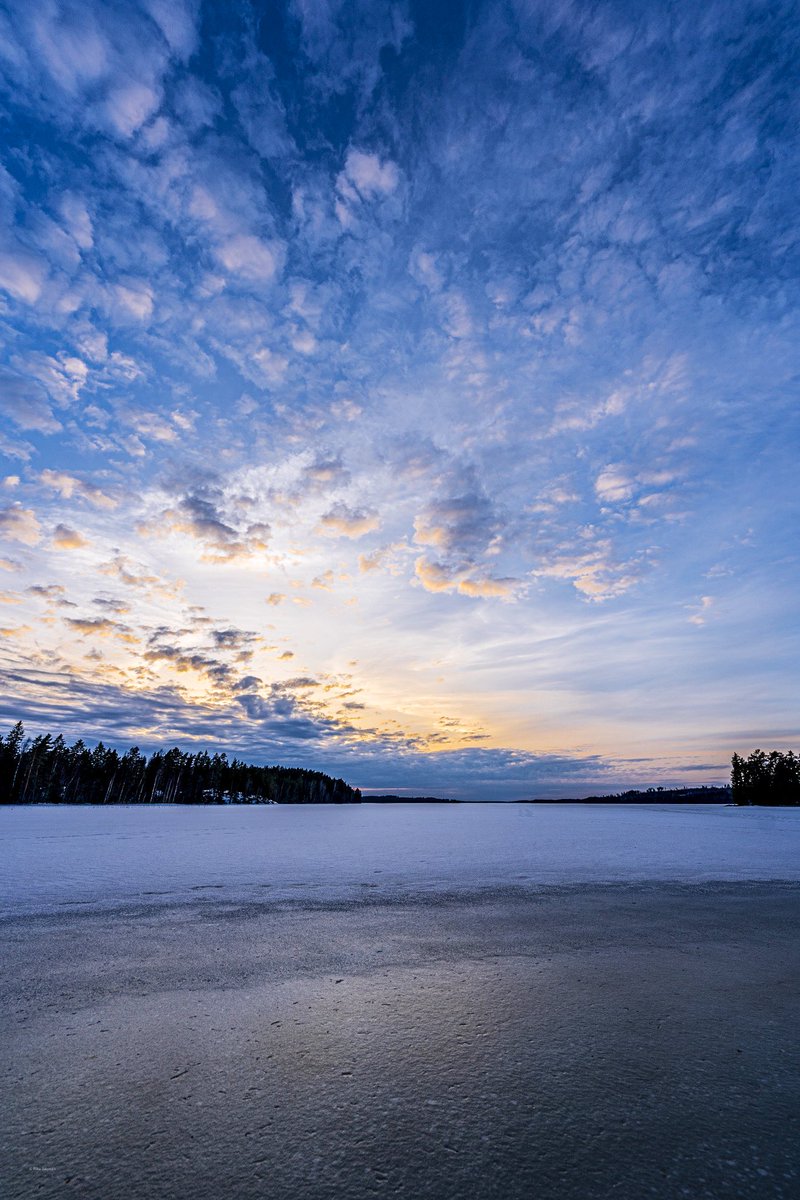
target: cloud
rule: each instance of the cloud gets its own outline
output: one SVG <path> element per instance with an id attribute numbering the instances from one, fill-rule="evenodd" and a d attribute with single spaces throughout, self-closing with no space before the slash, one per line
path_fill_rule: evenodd
<path id="1" fill-rule="evenodd" d="M 334 212 L 339 225 L 346 230 L 356 232 L 366 217 L 370 222 L 379 217 L 380 206 L 388 205 L 389 199 L 399 189 L 400 173 L 396 164 L 388 159 L 384 160 L 378 155 L 350 147 L 347 154 L 344 168 L 336 178 L 336 198 L 334 204 Z"/>
<path id="2" fill-rule="evenodd" d="M 473 334 L 474 325 L 469 305 L 465 297 L 454 290 L 442 298 L 442 324 L 447 333 L 455 339 L 467 339 Z"/>
<path id="3" fill-rule="evenodd" d="M 443 552 L 465 555 L 485 550 L 501 531 L 501 524 L 494 510 L 493 504 L 485 494 L 474 492 L 435 501 L 429 504 L 414 520 L 415 540 L 419 545 L 432 546 Z"/>
<path id="4" fill-rule="evenodd" d="M 687 618 L 690 623 L 696 626 L 703 626 L 707 621 L 715 602 L 712 596 L 705 595 L 700 597 L 698 602 L 690 616 Z"/>
<path id="5" fill-rule="evenodd" d="M 377 155 L 350 148 L 347 155 L 343 176 L 340 180 L 340 189 L 351 195 L 348 184 L 353 184 L 361 197 L 367 199 L 392 193 L 398 187 L 399 173 L 396 165 L 389 160 L 383 161 Z"/>
<path id="6" fill-rule="evenodd" d="M 487 575 L 480 575 L 472 568 L 466 567 L 454 568 L 420 555 L 415 561 L 415 577 L 426 591 L 434 593 L 454 592 L 476 598 L 493 598 L 512 599 L 520 590 L 523 584 L 520 580 L 512 578 L 493 578 Z"/>
<path id="7" fill-rule="evenodd" d="M 427 592 L 446 592 L 458 590 L 459 580 L 458 575 L 454 578 L 452 572 L 442 564 L 431 560 L 421 555 L 415 562 L 415 575 Z"/>
<path id="8" fill-rule="evenodd" d="M 231 666 L 200 651 L 185 650 L 175 646 L 160 645 L 152 647 L 143 652 L 142 658 L 148 663 L 168 663 L 179 673 L 195 672 L 205 676 L 217 685 L 228 682 L 231 675 Z"/>
<path id="9" fill-rule="evenodd" d="M 226 521 L 219 506 L 219 497 L 212 495 L 189 494 L 183 497 L 176 506 L 163 511 L 159 518 L 142 524 L 139 532 L 162 537 L 168 533 L 185 535 L 201 543 L 204 549 L 202 556 L 204 561 L 220 563 L 249 558 L 266 550 L 271 534 L 270 526 L 263 522 L 253 522 L 245 524 L 239 529 Z"/>
<path id="10" fill-rule="evenodd" d="M 379 549 L 367 554 L 363 554 L 359 555 L 359 571 L 364 574 L 380 570 L 386 558 L 386 551 L 383 549 Z"/>
<path id="11" fill-rule="evenodd" d="M 86 547 L 89 543 L 79 532 L 59 522 L 55 527 L 52 537 L 52 543 L 55 549 L 68 551 Z"/>
<path id="12" fill-rule="evenodd" d="M 92 603 L 96 606 L 111 612 L 118 614 L 128 613 L 131 609 L 130 605 L 124 601 L 113 597 L 101 596 L 97 596 L 92 599 Z"/>
<path id="13" fill-rule="evenodd" d="M 89 371 L 87 366 L 82 360 L 71 354 L 62 351 L 55 357 L 36 351 L 24 355 L 20 354 L 13 356 L 12 365 L 19 371 L 32 380 L 37 380 L 59 408 L 67 408 L 79 399 L 82 390 L 86 384 Z"/>
<path id="14" fill-rule="evenodd" d="M 172 53 L 183 62 L 187 61 L 198 46 L 198 10 L 196 4 L 182 0 L 144 0 L 144 7 L 156 23 L 167 42 Z"/>
<path id="15" fill-rule="evenodd" d="M 166 416 L 141 407 L 127 405 L 117 409 L 118 420 L 127 422 L 135 432 L 125 443 L 127 449 L 129 444 L 136 455 L 147 453 L 141 438 L 164 443 L 174 443 L 179 441 L 183 432 L 192 428 L 193 422 L 185 420 L 179 412 L 173 412 Z"/>
<path id="16" fill-rule="evenodd" d="M 110 509 L 116 508 L 118 502 L 107 495 L 95 485 L 63 471 L 55 471 L 48 468 L 41 472 L 39 479 L 46 487 L 55 492 L 64 499 L 71 499 L 74 495 L 84 499 L 97 508 Z"/>
<path id="17" fill-rule="evenodd" d="M 0 536 L 29 545 L 37 545 L 41 539 L 41 527 L 33 510 L 17 505 L 0 508 Z"/>
<path id="18" fill-rule="evenodd" d="M 62 430 L 62 424 L 55 418 L 43 388 L 34 380 L 24 378 L 7 370 L 0 369 L 0 410 L 22 429 L 48 434 Z"/>
<path id="19" fill-rule="evenodd" d="M 146 0 L 142 10 L 136 3 L 120 8 L 66 1 L 62 5 L 38 4 L 17 21 L 16 69 L 18 80 L 27 82 L 34 96 L 38 91 L 54 120 L 65 123 L 82 118 L 86 125 L 109 133 L 124 141 L 130 138 L 151 118 L 161 104 L 164 80 L 173 59 L 185 60 L 196 44 L 195 18 L 180 0 L 169 4 L 162 0 Z"/>
<path id="20" fill-rule="evenodd" d="M 293 678 L 283 681 L 276 685 L 276 689 L 281 692 L 288 691 L 304 691 L 318 686 L 318 681 L 312 677 L 302 676 Z"/>
<path id="21" fill-rule="evenodd" d="M 415 279 L 433 293 L 440 292 L 445 285 L 445 277 L 436 254 L 430 252 L 417 249 L 410 260 L 410 270 Z"/>
<path id="22" fill-rule="evenodd" d="M 321 517 L 318 528 L 323 533 L 329 536 L 338 536 L 356 539 L 379 528 L 381 523 L 377 512 L 369 509 L 351 509 L 343 502 L 337 502 Z"/>
<path id="23" fill-rule="evenodd" d="M 117 623 L 106 617 L 82 618 L 67 618 L 63 620 L 69 627 L 84 636 L 93 635 L 103 637 L 117 633 L 121 628 Z"/>
<path id="24" fill-rule="evenodd" d="M 60 199 L 58 208 L 66 227 L 79 248 L 84 251 L 90 250 L 94 244 L 93 222 L 86 203 L 81 197 L 74 193 L 67 192 Z"/>
<path id="25" fill-rule="evenodd" d="M 271 281 L 279 270 L 283 255 L 283 249 L 277 242 L 267 243 L 252 235 L 240 234 L 226 240 L 215 249 L 215 255 L 220 264 L 228 271 L 249 282 L 264 283 Z"/>
<path id="26" fill-rule="evenodd" d="M 13 459 L 23 462 L 29 462 L 35 453 L 35 448 L 31 443 L 22 441 L 12 440 L 0 431 L 0 452 L 7 457 Z"/>
<path id="27" fill-rule="evenodd" d="M 303 476 L 306 481 L 320 490 L 345 486 L 350 480 L 351 476 L 340 457 L 329 457 L 317 456 L 314 461 L 303 469 Z"/>
<path id="28" fill-rule="evenodd" d="M 273 386 L 281 383 L 285 376 L 290 362 L 289 358 L 266 347 L 261 347 L 252 351 L 247 357 L 247 362 L 242 368 L 246 375 L 262 386 Z"/>
<path id="29" fill-rule="evenodd" d="M 111 315 L 117 320 L 125 321 L 131 319 L 138 322 L 147 323 L 152 315 L 154 308 L 154 294 L 150 285 L 142 280 L 126 279 L 125 281 L 115 284 L 108 294 L 108 305 Z"/>
<path id="30" fill-rule="evenodd" d="M 258 635 L 252 632 L 231 627 L 211 630 L 211 638 L 218 649 L 242 650 L 258 639 Z"/>
<path id="31" fill-rule="evenodd" d="M 105 111 L 114 130 L 123 137 L 129 137 L 140 128 L 159 109 L 161 102 L 161 93 L 159 89 L 140 81 L 132 80 L 110 90 L 105 106 Z"/>
<path id="32" fill-rule="evenodd" d="M 459 592 L 471 596 L 486 598 L 502 598 L 509 599 L 517 593 L 521 585 L 519 580 L 511 578 L 499 579 L 486 577 L 482 578 L 467 578 L 460 581 L 458 585 Z"/>
<path id="33" fill-rule="evenodd" d="M 123 554 L 116 554 L 112 559 L 98 567 L 99 572 L 116 579 L 125 586 L 173 601 L 181 595 L 184 585 L 183 580 L 168 580 L 144 564 L 135 561 Z"/>
<path id="34" fill-rule="evenodd" d="M 30 305 L 36 304 L 42 293 L 47 274 L 46 264 L 39 258 L 20 249 L 19 250 L 0 252 L 0 286 L 15 299 Z"/>
<path id="35" fill-rule="evenodd" d="M 217 91 L 195 77 L 190 76 L 183 79 L 175 94 L 175 106 L 179 116 L 190 130 L 198 130 L 206 126 L 212 126 L 221 113 L 222 107 L 221 99 Z"/>
<path id="36" fill-rule="evenodd" d="M 477 598 L 514 598 L 524 590 L 523 580 L 515 576 L 498 574 L 489 564 L 494 563 L 501 551 L 505 526 L 492 501 L 481 488 L 474 487 L 463 494 L 443 497 L 428 503 L 414 519 L 414 540 L 417 545 L 430 547 L 438 556 L 421 555 L 415 561 L 415 577 L 425 590 L 432 593 L 452 592 Z M 474 484 L 472 469 L 460 474 Z"/>
<path id="37" fill-rule="evenodd" d="M 634 489 L 634 482 L 622 467 L 616 466 L 607 466 L 600 472 L 595 483 L 595 490 L 599 499 L 605 503 L 617 503 L 626 501 L 632 497 Z"/>
<path id="38" fill-rule="evenodd" d="M 65 593 L 65 588 L 61 585 L 52 584 L 48 585 L 32 585 L 27 588 L 28 593 L 49 600 L 56 600 L 63 597 Z"/>
<path id="39" fill-rule="evenodd" d="M 548 563 L 534 570 L 534 576 L 569 581 L 585 599 L 599 603 L 621 596 L 635 587 L 642 579 L 642 565 L 639 561 L 616 562 L 610 539 L 598 539 L 590 547 L 575 553 L 565 553 L 555 552 Z"/>
<path id="40" fill-rule="evenodd" d="M 429 753 L 409 752 L 391 757 L 365 753 L 352 774 L 361 787 L 398 794 L 430 794 L 463 799 L 520 800 L 538 797 L 581 796 L 595 792 L 613 792 L 615 778 L 619 778 L 619 768 L 614 762 L 597 755 L 536 754 L 518 750 L 498 748 L 467 748 L 458 750 L 440 750 Z"/>

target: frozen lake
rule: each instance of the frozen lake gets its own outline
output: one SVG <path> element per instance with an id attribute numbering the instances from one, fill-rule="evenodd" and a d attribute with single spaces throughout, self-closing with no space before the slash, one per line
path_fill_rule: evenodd
<path id="1" fill-rule="evenodd" d="M 375 1200 L 376 1195 L 431 1200 L 642 1200 L 689 1196 L 765 1200 L 799 1195 L 800 1053 L 796 1033 L 800 971 L 800 810 L 689 806 L 364 805 L 343 807 L 45 807 L 0 809 L 3 855 L 0 1016 L 4 1032 L 0 1103 L 5 1118 L 4 1193 L 10 1200 L 127 1197 L 139 1200 L 264 1200 Z"/>
<path id="2" fill-rule="evenodd" d="M 128 806 L 124 807 L 18 806 L 0 808 L 0 834 L 3 846 L 0 903 L 5 914 L 63 910 L 63 906 L 136 904 L 210 899 L 221 901 L 324 900 L 557 884 L 659 881 L 800 881 L 800 809 L 744 809 L 711 805 L 584 806 L 580 805 L 364 805 L 358 806 Z"/>

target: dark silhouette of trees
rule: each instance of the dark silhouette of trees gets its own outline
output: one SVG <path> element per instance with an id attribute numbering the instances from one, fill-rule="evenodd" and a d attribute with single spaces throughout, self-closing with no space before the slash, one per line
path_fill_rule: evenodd
<path id="1" fill-rule="evenodd" d="M 733 755 L 731 776 L 732 796 L 735 803 L 741 805 L 800 806 L 800 758 L 791 751 L 784 753 L 774 750 L 768 754 L 758 748 L 745 759 L 737 754 Z"/>
<path id="2" fill-rule="evenodd" d="M 362 795 L 343 781 L 313 770 L 275 766 L 256 766 L 225 754 L 185 753 L 176 747 L 146 756 L 135 746 L 122 754 L 100 742 L 91 750 L 80 739 L 69 747 L 62 736 L 42 735 L 27 739 L 21 721 L 4 737 L 0 735 L 0 803 L 111 804 L 337 803 L 358 803 Z"/>

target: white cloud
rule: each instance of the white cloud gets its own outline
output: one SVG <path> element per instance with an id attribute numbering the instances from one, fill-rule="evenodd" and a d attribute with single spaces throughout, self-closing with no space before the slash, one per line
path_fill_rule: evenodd
<path id="1" fill-rule="evenodd" d="M 197 45 L 197 36 L 195 6 L 183 0 L 144 0 L 145 7 L 159 27 L 173 54 L 185 61 L 192 55 Z"/>
<path id="2" fill-rule="evenodd" d="M 441 291 L 444 285 L 444 276 L 440 268 L 437 255 L 428 251 L 417 250 L 412 256 L 409 266 L 413 277 L 430 291 L 435 293 Z"/>
<path id="3" fill-rule="evenodd" d="M 73 336 L 76 344 L 80 350 L 80 352 L 93 362 L 105 362 L 108 357 L 108 338 L 106 333 L 96 329 L 88 323 L 76 329 Z"/>
<path id="4" fill-rule="evenodd" d="M 120 411 L 120 415 L 135 430 L 131 436 L 136 440 L 130 442 L 131 452 L 138 456 L 140 454 L 141 438 L 145 438 L 164 443 L 175 443 L 180 437 L 178 429 L 164 417 L 157 413 L 142 408 L 128 407 Z"/>
<path id="5" fill-rule="evenodd" d="M 115 303 L 114 307 L 117 313 L 133 317 L 138 321 L 145 322 L 153 315 L 153 291 L 150 285 L 142 281 L 129 280 L 125 283 L 116 284 L 113 289 Z"/>
<path id="6" fill-rule="evenodd" d="M 288 357 L 276 353 L 267 348 L 262 348 L 252 354 L 251 359 L 256 368 L 261 384 L 272 385 L 279 384 L 283 380 L 289 365 Z"/>
<path id="7" fill-rule="evenodd" d="M 111 509 L 117 507 L 117 501 L 107 495 L 99 488 L 66 472 L 46 469 L 39 476 L 40 481 L 47 487 L 65 499 L 70 499 L 74 496 L 78 496 L 86 500 L 94 506 L 100 508 Z"/>
<path id="8" fill-rule="evenodd" d="M 454 567 L 419 556 L 415 562 L 415 577 L 426 591 L 434 593 L 446 593 L 453 592 L 475 598 L 491 598 L 512 599 L 521 589 L 521 581 L 513 578 L 494 578 L 487 574 L 483 574 L 472 567 Z"/>
<path id="9" fill-rule="evenodd" d="M 41 295 L 47 273 L 46 266 L 41 260 L 22 250 L 0 253 L 0 286 L 16 299 L 32 305 L 38 301 Z"/>
<path id="10" fill-rule="evenodd" d="M 294 350 L 305 355 L 314 353 L 318 346 L 317 341 L 313 334 L 307 329 L 298 329 L 292 331 L 291 343 Z"/>
<path id="11" fill-rule="evenodd" d="M 216 248 L 214 252 L 219 262 L 230 272 L 252 282 L 270 282 L 279 270 L 283 254 L 283 247 L 278 242 L 265 242 L 252 235 L 239 234 L 228 239 Z"/>
<path id="12" fill-rule="evenodd" d="M 343 536 L 349 538 L 359 538 L 380 527 L 380 518 L 375 510 L 351 509 L 343 502 L 339 502 L 320 518 L 319 531 L 329 536 Z"/>
<path id="13" fill-rule="evenodd" d="M 79 358 L 62 353 L 56 358 L 35 351 L 26 356 L 18 355 L 12 359 L 12 365 L 19 374 L 29 377 L 32 387 L 36 389 L 35 379 L 43 387 L 59 407 L 67 407 L 77 400 L 88 376 L 88 369 L 85 363 Z"/>
<path id="14" fill-rule="evenodd" d="M 707 621 L 710 611 L 714 604 L 714 598 L 708 595 L 700 596 L 699 601 L 688 618 L 689 623 L 698 626 L 703 626 Z"/>
<path id="15" fill-rule="evenodd" d="M 133 80 L 113 90 L 106 101 L 106 111 L 113 128 L 124 137 L 129 137 L 154 115 L 161 103 L 160 93 L 153 86 Z"/>
<path id="16" fill-rule="evenodd" d="M 36 545 L 41 539 L 41 527 L 33 510 L 14 505 L 0 510 L 0 536 L 29 545 Z"/>
<path id="17" fill-rule="evenodd" d="M 54 4 L 40 7 L 32 16 L 32 30 L 37 56 L 56 83 L 66 92 L 74 96 L 82 86 L 98 82 L 105 77 L 113 54 L 108 39 L 98 27 L 88 6 L 82 11 L 57 10 Z"/>
<path id="18" fill-rule="evenodd" d="M 0 369 L 0 411 L 21 428 L 47 434 L 61 430 L 62 426 L 54 416 L 44 391 L 37 382 Z"/>
<path id="19" fill-rule="evenodd" d="M 598 497 L 603 503 L 613 503 L 624 502 L 632 497 L 634 490 L 634 482 L 626 471 L 619 466 L 609 465 L 601 471 L 595 483 L 595 490 Z"/>
<path id="20" fill-rule="evenodd" d="M 383 161 L 376 155 L 352 149 L 347 153 L 344 175 L 357 189 L 363 198 L 370 198 L 380 195 L 388 195 L 397 188 L 399 181 L 399 172 L 397 166 L 390 160 Z"/>
<path id="21" fill-rule="evenodd" d="M 550 561 L 533 572 L 534 576 L 565 580 L 571 582 L 575 589 L 588 600 L 599 603 L 623 595 L 641 581 L 641 569 L 637 563 L 617 562 L 614 556 L 610 540 L 603 537 L 583 552 L 556 552 L 551 556 Z"/>
<path id="22" fill-rule="evenodd" d="M 464 296 L 457 292 L 450 292 L 442 298 L 443 318 L 443 326 L 450 336 L 457 339 L 467 339 L 473 334 L 473 323 L 468 304 Z"/>

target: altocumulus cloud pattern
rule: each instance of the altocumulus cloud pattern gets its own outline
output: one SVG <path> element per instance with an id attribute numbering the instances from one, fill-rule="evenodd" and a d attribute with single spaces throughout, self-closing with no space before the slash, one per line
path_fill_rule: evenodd
<path id="1" fill-rule="evenodd" d="M 720 782 L 731 750 L 789 738 L 797 700 L 798 172 L 796 68 L 800 21 L 795 3 L 362 2 L 190 3 L 183 0 L 23 0 L 0 6 L 0 68 L 2 72 L 0 466 L 2 719 L 150 748 L 174 740 L 332 770 L 358 786 L 514 798 L 641 782 Z"/>

